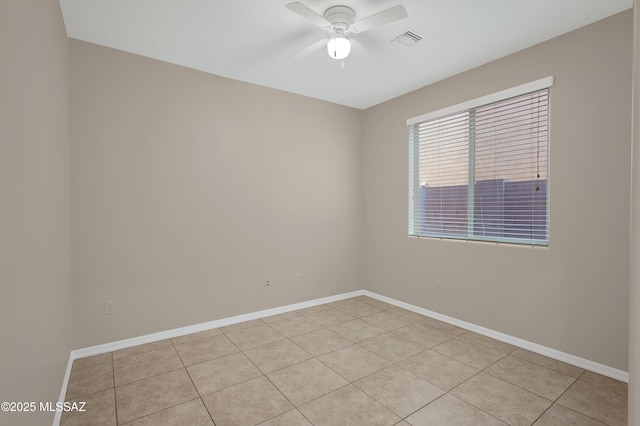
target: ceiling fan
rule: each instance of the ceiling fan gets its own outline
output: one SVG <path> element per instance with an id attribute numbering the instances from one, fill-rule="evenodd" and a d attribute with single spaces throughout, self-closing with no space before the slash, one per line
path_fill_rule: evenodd
<path id="1" fill-rule="evenodd" d="M 331 58 L 338 59 L 344 59 L 350 54 L 351 43 L 347 36 L 352 33 L 360 33 L 370 29 L 403 19 L 408 16 L 406 9 L 401 4 L 391 7 L 354 22 L 355 11 L 349 7 L 340 5 L 328 8 L 321 16 L 299 1 L 286 4 L 286 8 L 304 18 L 328 32 L 328 37 L 318 41 L 291 56 L 296 56 L 314 51 L 326 43 L 328 53 Z"/>

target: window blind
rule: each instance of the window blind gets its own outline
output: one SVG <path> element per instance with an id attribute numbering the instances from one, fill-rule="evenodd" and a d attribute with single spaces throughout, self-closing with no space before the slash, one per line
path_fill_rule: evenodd
<path id="1" fill-rule="evenodd" d="M 466 109 L 447 108 L 444 115 L 430 114 L 422 116 L 423 120 L 409 120 L 409 236 L 419 236 L 542 245 L 549 245 L 549 196 L 548 173 L 549 139 L 549 89 L 552 78 L 539 81 L 494 95 L 480 99 L 489 103 L 475 102 L 465 103 Z"/>

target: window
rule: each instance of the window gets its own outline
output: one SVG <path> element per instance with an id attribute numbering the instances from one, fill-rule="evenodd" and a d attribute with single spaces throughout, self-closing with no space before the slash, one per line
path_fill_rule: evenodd
<path id="1" fill-rule="evenodd" d="M 549 195 L 548 172 L 549 136 L 549 89 L 553 83 L 553 76 L 448 108 L 407 120 L 409 131 L 409 236 L 501 242 L 547 246 L 549 239 Z"/>

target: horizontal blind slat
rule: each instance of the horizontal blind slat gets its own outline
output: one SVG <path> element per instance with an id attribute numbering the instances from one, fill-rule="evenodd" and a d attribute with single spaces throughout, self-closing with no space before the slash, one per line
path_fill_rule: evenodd
<path id="1" fill-rule="evenodd" d="M 539 91 L 476 107 L 472 110 L 455 113 L 410 125 L 410 161 L 417 166 L 412 174 L 410 218 L 412 235 L 529 243 L 546 245 L 548 240 L 548 214 L 547 167 L 549 124 L 549 89 Z M 470 200 L 469 167 L 473 167 L 475 179 L 473 183 L 474 195 Z M 469 158 L 469 143 L 474 143 L 474 156 Z"/>

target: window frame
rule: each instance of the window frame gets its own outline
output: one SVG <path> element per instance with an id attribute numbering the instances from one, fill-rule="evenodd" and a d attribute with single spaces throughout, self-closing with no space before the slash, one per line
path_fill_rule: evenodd
<path id="1" fill-rule="evenodd" d="M 420 217 L 420 186 L 419 177 L 420 169 L 419 158 L 420 144 L 419 137 L 415 132 L 419 124 L 467 112 L 475 111 L 475 109 L 521 96 L 545 90 L 550 90 L 554 83 L 554 76 L 549 76 L 544 78 L 454 105 L 414 117 L 406 120 L 409 136 L 409 196 L 408 233 L 409 237 L 421 238 L 487 242 L 502 244 L 510 244 L 527 245 L 537 247 L 549 247 L 549 231 L 550 215 L 549 202 L 550 198 L 549 185 L 550 132 L 547 136 L 546 157 L 547 172 L 546 181 L 546 239 L 483 236 L 474 235 L 473 230 L 467 231 L 464 236 L 443 234 L 439 235 L 428 235 L 420 234 L 420 226 L 418 222 Z M 467 186 L 468 199 L 473 208 L 474 179 L 475 165 L 473 157 L 474 146 L 473 135 L 468 140 L 467 149 L 468 157 L 467 164 L 474 170 L 470 170 Z M 551 119 L 549 108 L 547 115 L 548 123 Z M 466 224 L 472 229 L 474 222 Z"/>

